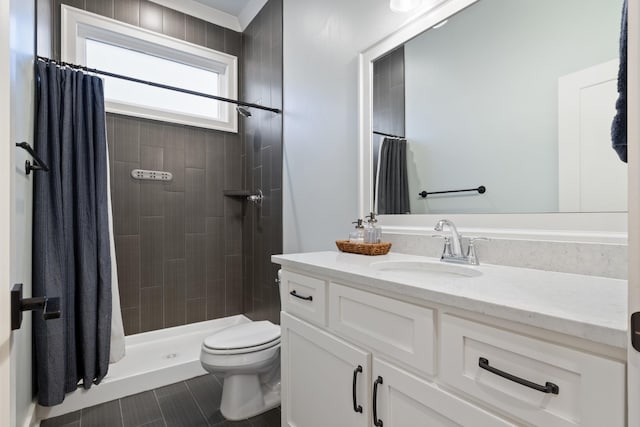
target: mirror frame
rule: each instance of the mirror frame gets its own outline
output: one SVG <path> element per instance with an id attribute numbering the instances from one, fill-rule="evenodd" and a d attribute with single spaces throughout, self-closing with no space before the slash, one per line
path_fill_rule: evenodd
<path id="1" fill-rule="evenodd" d="M 446 214 L 382 215 L 378 218 L 385 232 L 396 234 L 432 234 L 432 226 L 444 216 L 458 224 L 460 229 L 491 237 L 542 240 L 571 241 L 626 244 L 628 212 L 602 212 L 600 213 L 538 213 L 516 214 Z M 481 0 L 443 0 L 390 35 L 359 54 L 359 91 L 358 205 L 359 217 L 363 218 L 373 209 L 373 157 L 372 148 L 373 136 L 372 132 L 373 98 L 373 62 L 399 46 L 416 37 L 440 22 Z"/>

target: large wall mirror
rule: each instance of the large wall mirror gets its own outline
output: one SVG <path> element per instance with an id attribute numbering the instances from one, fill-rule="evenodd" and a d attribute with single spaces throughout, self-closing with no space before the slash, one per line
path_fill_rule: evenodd
<path id="1" fill-rule="evenodd" d="M 499 214 L 627 212 L 627 167 L 611 147 L 610 131 L 616 103 L 622 0 L 452 0 L 441 2 L 440 6 L 362 54 L 361 192 L 362 211 L 373 209 L 382 214 Z M 388 170 L 402 164 L 407 160 L 404 176 Z"/>

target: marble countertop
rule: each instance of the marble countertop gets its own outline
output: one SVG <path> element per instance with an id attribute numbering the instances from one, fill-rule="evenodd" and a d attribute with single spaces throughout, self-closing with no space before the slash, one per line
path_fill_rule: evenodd
<path id="1" fill-rule="evenodd" d="M 457 277 L 450 275 L 436 276 L 432 279 L 408 274 L 377 270 L 372 264 L 387 261 L 422 261 L 439 263 L 439 259 L 394 253 L 372 257 L 353 254 L 328 251 L 272 256 L 272 261 L 284 267 L 366 286 L 372 290 L 381 290 L 394 295 L 442 304 L 525 324 L 620 348 L 627 348 L 627 281 L 600 277 L 494 265 L 468 266 L 482 273 L 476 277 Z"/>

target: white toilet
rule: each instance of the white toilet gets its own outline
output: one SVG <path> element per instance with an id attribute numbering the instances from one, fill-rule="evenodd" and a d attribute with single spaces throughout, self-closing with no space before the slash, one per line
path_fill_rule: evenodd
<path id="1" fill-rule="evenodd" d="M 201 364 L 209 373 L 225 375 L 220 409 L 223 416 L 229 420 L 241 420 L 260 414 L 280 405 L 280 327 L 268 321 L 256 321 L 241 324 L 224 329 L 211 335 L 204 340 L 201 351 Z"/>

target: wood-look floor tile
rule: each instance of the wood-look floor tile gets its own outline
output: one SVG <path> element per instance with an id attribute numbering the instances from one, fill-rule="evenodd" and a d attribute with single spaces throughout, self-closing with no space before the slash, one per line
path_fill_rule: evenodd
<path id="1" fill-rule="evenodd" d="M 121 399 L 121 404 L 124 426 L 125 427 L 136 427 L 150 423 L 163 418 L 157 400 L 153 391 L 148 391 Z"/>
<path id="2" fill-rule="evenodd" d="M 81 411 L 75 411 L 75 412 L 44 420 L 41 423 L 41 427 L 69 427 L 79 425 L 80 420 L 81 416 Z"/>
<path id="3" fill-rule="evenodd" d="M 123 426 L 121 409 L 119 400 L 116 400 L 91 407 L 82 409 L 81 425 L 84 427 L 121 427 Z"/>
<path id="4" fill-rule="evenodd" d="M 222 392 L 222 387 L 220 382 L 212 375 L 205 375 L 186 381 L 187 385 L 203 413 L 209 425 L 215 425 L 221 423 L 224 419 L 219 410 Z"/>
<path id="5" fill-rule="evenodd" d="M 166 422 L 167 427 L 206 427 L 208 425 L 191 393 L 184 382 L 183 382 L 157 389 L 155 392 Z"/>

